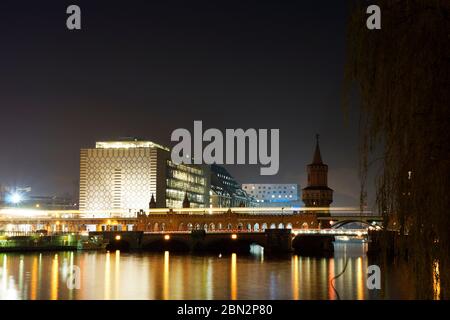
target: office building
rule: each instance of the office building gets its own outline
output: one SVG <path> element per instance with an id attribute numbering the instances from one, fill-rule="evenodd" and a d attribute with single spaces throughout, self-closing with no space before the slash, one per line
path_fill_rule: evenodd
<path id="1" fill-rule="evenodd" d="M 237 207 L 250 207 L 255 206 L 255 199 L 253 198 L 242 189 L 240 185 L 224 167 L 214 164 L 211 167 L 211 180 L 210 203 L 210 207 L 220 207 L 224 208 Z"/>
<path id="2" fill-rule="evenodd" d="M 301 203 L 300 204 L 299 188 L 298 184 L 243 184 L 242 186 L 243 190 L 247 192 L 250 196 L 254 197 L 258 206 L 263 207 L 300 207 Z"/>
<path id="3" fill-rule="evenodd" d="M 192 207 L 204 207 L 209 205 L 210 175 L 208 167 L 195 165 L 176 165 L 170 159 L 170 149 L 149 141 L 143 141 L 136 139 L 123 139 L 118 141 L 97 142 L 95 148 L 80 150 L 80 192 L 79 207 L 81 211 L 117 211 L 125 213 L 133 213 L 139 210 L 148 210 L 152 194 L 156 203 L 156 207 L 180 208 L 186 194 Z"/>

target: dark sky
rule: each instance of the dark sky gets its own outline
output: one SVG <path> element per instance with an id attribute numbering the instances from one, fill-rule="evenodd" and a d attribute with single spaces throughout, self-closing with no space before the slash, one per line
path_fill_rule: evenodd
<path id="1" fill-rule="evenodd" d="M 359 193 L 357 143 L 357 116 L 352 114 L 346 124 L 341 106 L 347 8 L 346 1 L 193 1 L 51 1 L 43 0 L 35 1 L 1 0 L 0 5 L 0 184 L 8 185 L 31 186 L 34 194 L 44 195 L 74 193 L 77 188 L 79 148 L 94 146 L 95 141 L 125 136 L 138 136 L 170 146 L 170 133 L 181 126 L 192 131 L 194 120 L 203 120 L 204 128 L 280 128 L 280 170 L 277 176 L 259 176 L 259 166 L 227 166 L 240 182 L 299 183 L 303 188 L 306 182 L 305 167 L 312 159 L 316 133 L 320 133 L 323 160 L 329 165 L 329 184 L 335 191 L 335 205 L 357 205 Z M 82 31 L 66 30 L 66 7 L 71 4 L 80 5 L 82 12 Z"/>

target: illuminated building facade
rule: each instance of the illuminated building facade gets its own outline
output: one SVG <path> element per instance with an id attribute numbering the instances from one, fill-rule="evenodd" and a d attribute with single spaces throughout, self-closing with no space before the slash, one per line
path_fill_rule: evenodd
<path id="1" fill-rule="evenodd" d="M 258 206 L 271 207 L 298 207 L 301 205 L 300 201 L 299 188 L 298 184 L 243 184 L 242 186 L 243 190 L 247 192 L 250 196 L 254 197 Z"/>
<path id="2" fill-rule="evenodd" d="M 205 207 L 209 202 L 209 171 L 207 167 L 191 165 L 175 165 L 170 160 L 170 150 L 162 146 L 149 141 L 140 141 L 136 139 L 119 141 L 97 142 L 96 148 L 88 149 L 82 149 L 80 153 L 80 192 L 79 207 L 81 211 L 114 211 L 134 213 L 139 210 L 145 210 L 149 208 L 149 203 L 153 194 L 157 207 L 165 207 L 174 208 L 181 207 L 186 193 L 193 207 Z"/>

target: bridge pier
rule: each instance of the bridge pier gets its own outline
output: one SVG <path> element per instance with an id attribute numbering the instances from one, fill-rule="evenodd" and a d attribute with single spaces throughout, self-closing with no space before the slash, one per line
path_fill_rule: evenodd
<path id="1" fill-rule="evenodd" d="M 333 255 L 334 251 L 334 247 L 333 242 L 335 241 L 335 237 L 332 235 L 310 234 L 298 234 L 292 242 L 292 246 L 295 252 L 301 255 L 312 256 L 329 256 Z"/>
<path id="2" fill-rule="evenodd" d="M 292 238 L 290 229 L 268 229 L 263 232 L 224 232 L 208 233 L 202 230 L 197 230 L 192 232 L 180 233 L 145 233 L 141 231 L 111 231 L 89 232 L 90 237 L 96 236 L 109 250 L 119 249 L 123 250 L 128 249 L 140 249 L 154 251 L 163 251 L 167 250 L 172 251 L 213 252 L 248 252 L 251 244 L 257 244 L 265 248 L 265 252 L 270 254 L 292 252 Z"/>
<path id="3" fill-rule="evenodd" d="M 292 251 L 292 238 L 290 229 L 266 229 L 265 232 L 265 238 L 266 236 L 264 248 L 265 252 L 270 253 L 284 253 Z"/>

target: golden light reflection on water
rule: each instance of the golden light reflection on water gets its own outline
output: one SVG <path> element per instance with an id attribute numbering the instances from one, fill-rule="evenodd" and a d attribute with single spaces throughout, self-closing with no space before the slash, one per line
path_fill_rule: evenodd
<path id="1" fill-rule="evenodd" d="M 59 272 L 58 268 L 59 268 L 58 258 L 58 254 L 55 254 L 53 260 L 52 259 L 51 278 L 51 291 L 50 300 L 57 300 L 58 298 L 58 280 Z"/>
<path id="2" fill-rule="evenodd" d="M 165 251 L 164 254 L 164 264 L 163 283 L 163 300 L 169 300 L 169 251 Z"/>
<path id="3" fill-rule="evenodd" d="M 110 262 L 110 254 L 109 250 L 106 254 L 105 262 L 105 266 L 104 275 L 105 275 L 104 282 L 104 298 L 105 300 L 109 300 L 110 298 L 111 279 L 110 270 L 111 269 Z"/>
<path id="4" fill-rule="evenodd" d="M 296 255 L 294 255 L 292 259 L 293 269 L 293 275 L 292 279 L 293 283 L 292 284 L 293 296 L 293 300 L 298 300 L 299 298 L 299 265 L 298 256 Z"/>
<path id="5" fill-rule="evenodd" d="M 74 270 L 74 253 L 73 251 L 69 253 L 69 265 L 68 269 L 71 274 L 77 271 Z M 73 299 L 74 292 L 75 288 L 71 288 L 68 294 L 68 299 L 71 300 Z"/>
<path id="6" fill-rule="evenodd" d="M 7 255 L 5 254 L 3 254 L 3 259 L 1 271 L 1 284 L 2 294 L 0 294 L 0 299 L 1 297 L 2 299 L 7 291 L 8 287 L 7 278 L 8 280 L 7 271 L 8 273 L 7 266 Z"/>
<path id="7" fill-rule="evenodd" d="M 369 262 L 365 256 L 355 256 L 337 255 L 333 258 L 323 258 L 303 257 L 295 255 L 285 258 L 274 258 L 267 255 L 262 263 L 260 253 L 247 255 L 232 254 L 223 256 L 213 255 L 204 256 L 170 253 L 125 253 L 116 251 L 111 253 L 99 252 L 72 252 L 53 254 L 48 253 L 0 254 L 0 298 L 5 299 L 190 299 L 198 300 L 205 299 L 336 299 L 337 297 L 331 286 L 330 280 L 342 271 L 347 257 L 349 261 L 346 272 L 336 280 L 335 285 L 341 299 L 357 299 L 378 298 L 366 289 L 366 269 Z M 385 298 L 408 298 L 410 290 L 407 281 L 398 282 L 395 271 L 407 275 L 403 269 L 394 266 L 385 273 L 392 275 L 389 285 Z M 82 278 L 81 289 L 68 289 L 65 274 L 74 266 L 80 267 Z M 435 287 L 438 291 L 439 283 Z"/>
<path id="8" fill-rule="evenodd" d="M 30 299 L 32 300 L 36 300 L 37 298 L 37 283 L 38 263 L 38 257 L 36 256 L 34 257 L 33 258 L 31 274 L 31 292 Z"/>
<path id="9" fill-rule="evenodd" d="M 440 276 L 439 261 L 435 261 L 433 265 L 433 284 L 434 300 L 440 300 Z"/>
<path id="10" fill-rule="evenodd" d="M 232 253 L 231 258 L 231 300 L 236 300 L 237 298 L 237 257 L 236 253 Z"/>
<path id="11" fill-rule="evenodd" d="M 207 287 L 206 294 L 206 299 L 210 300 L 213 299 L 213 276 L 212 259 L 208 259 L 207 263 L 206 278 L 206 289 Z"/>
<path id="12" fill-rule="evenodd" d="M 120 269 L 120 250 L 116 250 L 115 253 L 115 260 L 114 273 L 115 277 L 114 284 L 115 292 L 114 297 L 115 299 L 119 299 L 120 295 L 120 278 L 121 274 Z"/>
<path id="13" fill-rule="evenodd" d="M 361 301 L 364 297 L 365 284 L 364 280 L 365 272 L 363 272 L 363 262 L 361 257 L 358 257 L 356 261 L 356 276 L 357 282 L 356 280 L 357 292 L 357 299 Z"/>

